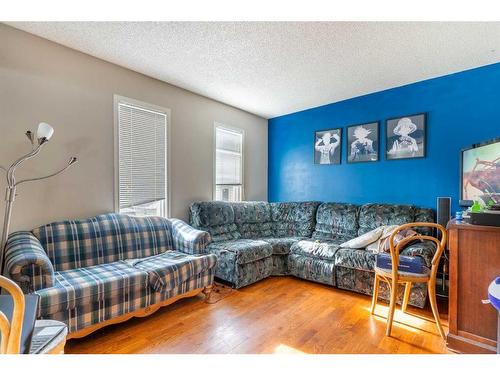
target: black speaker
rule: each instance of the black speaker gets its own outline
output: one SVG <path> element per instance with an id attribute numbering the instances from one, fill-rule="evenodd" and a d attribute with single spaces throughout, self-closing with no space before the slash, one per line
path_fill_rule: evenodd
<path id="1" fill-rule="evenodd" d="M 437 223 L 445 227 L 450 219 L 451 219 L 451 198 L 449 197 L 437 197 Z"/>
<path id="2" fill-rule="evenodd" d="M 448 272 L 448 260 L 446 250 L 445 250 L 442 255 L 440 262 L 440 265 L 438 269 L 438 281 L 436 287 L 436 294 L 442 297 L 448 297 L 448 282 L 447 278 Z M 436 214 L 437 218 L 436 222 L 446 228 L 448 222 L 451 218 L 451 197 L 437 197 L 437 207 Z M 437 238 L 440 238 L 439 234 Z"/>

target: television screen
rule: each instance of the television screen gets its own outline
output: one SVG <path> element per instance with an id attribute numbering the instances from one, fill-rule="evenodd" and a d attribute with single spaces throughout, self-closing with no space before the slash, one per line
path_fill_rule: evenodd
<path id="1" fill-rule="evenodd" d="M 471 147 L 462 151 L 461 191 L 461 200 L 468 201 L 470 205 L 475 199 L 486 205 L 490 203 L 500 204 L 500 138 L 495 140 L 477 145 Z"/>

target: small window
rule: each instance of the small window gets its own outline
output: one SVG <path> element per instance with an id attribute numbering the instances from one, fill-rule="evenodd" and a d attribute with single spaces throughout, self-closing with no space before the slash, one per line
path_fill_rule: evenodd
<path id="1" fill-rule="evenodd" d="M 115 111 L 117 143 L 117 174 L 116 178 L 117 184 L 117 212 L 137 216 L 168 216 L 167 182 L 167 130 L 168 110 L 130 99 L 115 96 Z"/>
<path id="2" fill-rule="evenodd" d="M 214 199 L 224 201 L 241 201 L 243 198 L 243 131 L 216 124 L 215 129 L 215 189 Z"/>

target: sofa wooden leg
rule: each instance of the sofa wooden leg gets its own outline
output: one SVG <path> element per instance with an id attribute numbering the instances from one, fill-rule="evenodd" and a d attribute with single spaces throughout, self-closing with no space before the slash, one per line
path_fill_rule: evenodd
<path id="1" fill-rule="evenodd" d="M 213 284 L 205 287 L 204 288 L 202 292 L 205 296 L 205 301 L 208 301 L 210 297 L 213 290 Z"/>

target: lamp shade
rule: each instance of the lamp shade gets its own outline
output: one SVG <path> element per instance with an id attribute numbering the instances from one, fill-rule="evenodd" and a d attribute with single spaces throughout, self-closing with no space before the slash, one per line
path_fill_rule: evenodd
<path id="1" fill-rule="evenodd" d="M 49 124 L 42 122 L 38 125 L 37 134 L 37 138 L 40 139 L 44 138 L 47 140 L 49 140 L 52 136 L 54 132 L 54 130 Z"/>

